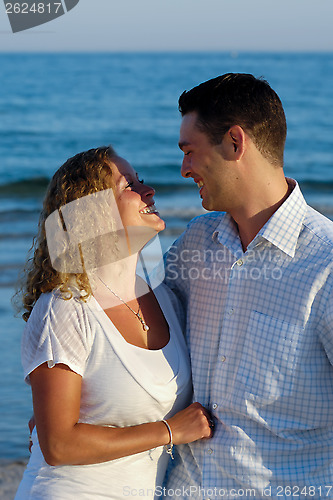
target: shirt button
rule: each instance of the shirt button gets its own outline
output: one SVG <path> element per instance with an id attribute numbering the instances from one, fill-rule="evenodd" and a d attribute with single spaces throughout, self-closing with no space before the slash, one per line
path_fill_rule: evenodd
<path id="1" fill-rule="evenodd" d="M 229 313 L 230 316 L 233 314 L 234 310 L 233 308 L 230 308 L 228 313 Z"/>
<path id="2" fill-rule="evenodd" d="M 218 407 L 218 404 L 214 403 L 212 406 L 212 407 L 215 411 Z"/>
<path id="3" fill-rule="evenodd" d="M 213 451 L 210 447 L 207 451 L 207 452 L 209 455 L 213 454 Z"/>
<path id="4" fill-rule="evenodd" d="M 224 362 L 226 361 L 226 356 L 224 355 L 221 356 L 221 361 Z"/>
<path id="5" fill-rule="evenodd" d="M 244 262 L 242 261 L 244 260 L 240 259 L 236 262 L 238 266 L 242 266 Z"/>

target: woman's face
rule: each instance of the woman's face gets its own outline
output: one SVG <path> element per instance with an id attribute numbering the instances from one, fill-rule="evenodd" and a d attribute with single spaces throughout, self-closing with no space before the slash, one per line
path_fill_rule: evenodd
<path id="1" fill-rule="evenodd" d="M 155 191 L 152 187 L 145 185 L 142 180 L 139 180 L 138 175 L 130 164 L 124 158 L 117 157 L 112 160 L 112 171 L 113 189 L 120 216 L 124 227 L 137 226 L 145 226 L 152 229 L 157 232 L 162 231 L 165 227 L 165 223 L 160 217 L 155 207 L 153 198 Z"/>

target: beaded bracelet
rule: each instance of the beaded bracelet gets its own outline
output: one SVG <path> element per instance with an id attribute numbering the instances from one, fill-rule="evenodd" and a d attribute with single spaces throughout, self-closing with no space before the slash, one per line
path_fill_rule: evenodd
<path id="1" fill-rule="evenodd" d="M 166 452 L 170 455 L 172 459 L 174 459 L 173 452 L 173 440 L 172 431 L 167 421 L 163 419 L 162 421 L 166 426 L 168 430 L 170 438 L 170 442 L 164 446 L 166 450 Z"/>

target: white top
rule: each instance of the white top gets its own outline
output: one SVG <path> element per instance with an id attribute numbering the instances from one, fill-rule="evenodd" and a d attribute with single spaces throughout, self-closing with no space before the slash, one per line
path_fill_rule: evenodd
<path id="1" fill-rule="evenodd" d="M 82 376 L 82 395 L 79 421 L 97 425 L 122 427 L 160 420 L 171 416 L 191 402 L 192 391 L 189 359 L 185 342 L 174 309 L 177 305 L 175 297 L 165 285 L 160 285 L 154 292 L 169 326 L 170 342 L 161 350 L 147 350 L 128 344 L 93 297 L 86 303 L 76 298 L 64 300 L 58 292 L 44 294 L 38 299 L 24 331 L 22 343 L 22 361 L 26 380 L 29 384 L 29 374 L 37 367 L 47 361 L 50 368 L 58 363 L 63 363 Z M 162 446 L 145 452 L 99 464 L 80 466 L 49 466 L 44 460 L 34 430 L 32 453 L 15 500 L 43 499 L 54 500 L 81 499 L 121 499 L 141 494 L 147 499 L 159 496 L 169 457 Z"/>

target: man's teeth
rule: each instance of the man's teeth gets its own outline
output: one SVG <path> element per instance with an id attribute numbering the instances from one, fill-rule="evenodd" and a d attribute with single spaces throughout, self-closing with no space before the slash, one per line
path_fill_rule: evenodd
<path id="1" fill-rule="evenodd" d="M 144 208 L 146 209 L 140 210 L 141 215 L 142 214 L 156 213 L 156 209 L 155 205 L 151 205 L 151 206 Z"/>
<path id="2" fill-rule="evenodd" d="M 198 188 L 200 188 L 204 186 L 203 180 L 202 182 L 201 180 L 198 182 L 197 183 Z"/>

